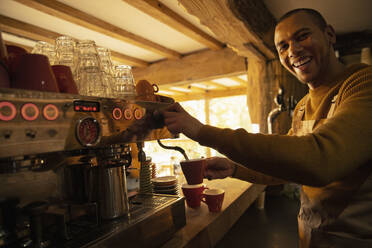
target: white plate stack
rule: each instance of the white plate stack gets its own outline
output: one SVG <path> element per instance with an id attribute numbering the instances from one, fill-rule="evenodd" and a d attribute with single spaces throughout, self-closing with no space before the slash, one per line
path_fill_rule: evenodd
<path id="1" fill-rule="evenodd" d="M 177 178 L 174 176 L 164 176 L 162 177 L 158 177 L 154 178 L 151 180 L 153 185 L 153 192 L 157 194 L 180 195 L 179 194 L 179 190 Z"/>

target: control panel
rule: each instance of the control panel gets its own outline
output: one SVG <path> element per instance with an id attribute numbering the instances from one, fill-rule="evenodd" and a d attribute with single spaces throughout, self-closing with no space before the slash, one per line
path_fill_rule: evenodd
<path id="1" fill-rule="evenodd" d="M 148 109 L 139 105 L 136 101 L 129 101 L 121 99 L 101 98 L 67 94 L 0 88 L 0 158 L 15 156 L 61 151 L 65 151 L 97 147 L 120 143 L 127 143 L 172 137 L 168 131 L 160 132 L 154 129 L 165 129 L 153 123 L 153 109 Z"/>

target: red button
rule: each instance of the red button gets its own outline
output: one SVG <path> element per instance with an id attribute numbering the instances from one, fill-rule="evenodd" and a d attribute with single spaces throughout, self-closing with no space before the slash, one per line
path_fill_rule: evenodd
<path id="1" fill-rule="evenodd" d="M 139 120 L 140 119 L 143 117 L 143 114 L 141 109 L 137 108 L 134 110 L 134 115 L 135 119 Z"/>
<path id="2" fill-rule="evenodd" d="M 36 120 L 39 115 L 39 110 L 35 104 L 31 103 L 26 103 L 26 104 L 22 106 L 21 110 L 21 114 L 24 120 L 25 119 L 27 121 L 31 121 Z"/>
<path id="3" fill-rule="evenodd" d="M 55 105 L 51 104 L 46 104 L 48 105 L 44 106 L 43 111 L 43 115 L 45 119 L 53 121 L 51 120 L 53 120 L 57 119 L 59 114 L 58 109 Z"/>
<path id="4" fill-rule="evenodd" d="M 115 107 L 112 112 L 113 117 L 116 121 L 117 120 L 121 119 L 122 115 L 122 112 L 120 108 Z"/>
<path id="5" fill-rule="evenodd" d="M 133 114 L 131 110 L 132 109 L 125 109 L 124 112 L 124 118 L 127 120 L 131 120 L 133 118 Z"/>
<path id="6" fill-rule="evenodd" d="M 0 102 L 0 120 L 5 121 L 9 121 L 15 118 L 16 114 L 16 107 L 10 102 Z"/>
<path id="7" fill-rule="evenodd" d="M 21 109 L 21 115 L 25 120 L 32 121 L 38 118 L 39 114 L 39 110 L 35 104 L 31 103 L 27 103 L 23 105 Z"/>

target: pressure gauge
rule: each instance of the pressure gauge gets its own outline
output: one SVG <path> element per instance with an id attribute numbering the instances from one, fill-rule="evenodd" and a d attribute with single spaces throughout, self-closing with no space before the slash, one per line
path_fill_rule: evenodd
<path id="1" fill-rule="evenodd" d="M 91 117 L 87 117 L 85 118 L 80 120 L 77 125 L 76 128 L 76 134 L 77 138 L 81 145 L 86 146 L 93 146 L 97 144 L 99 140 L 101 131 L 100 126 L 97 120 Z"/>

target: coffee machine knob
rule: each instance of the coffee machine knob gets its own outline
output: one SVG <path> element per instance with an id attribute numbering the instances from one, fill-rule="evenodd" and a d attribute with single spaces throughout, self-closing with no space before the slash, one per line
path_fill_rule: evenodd
<path id="1" fill-rule="evenodd" d="M 2 132 L 2 136 L 6 139 L 9 139 L 11 137 L 12 133 L 12 131 L 10 130 L 5 130 Z"/>
<path id="2" fill-rule="evenodd" d="M 37 131 L 35 130 L 30 129 L 26 129 L 25 132 L 26 137 L 28 137 L 32 139 L 34 139 L 36 136 Z"/>

